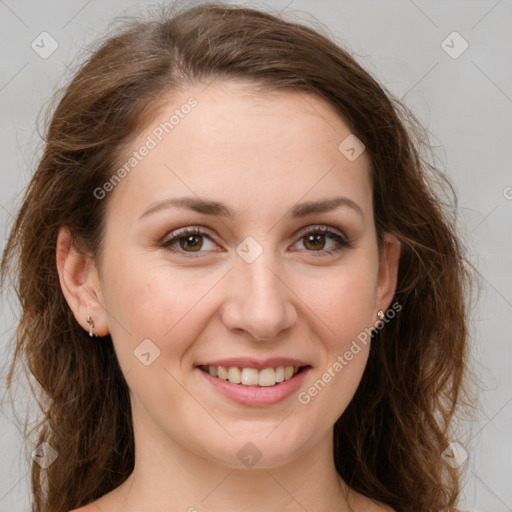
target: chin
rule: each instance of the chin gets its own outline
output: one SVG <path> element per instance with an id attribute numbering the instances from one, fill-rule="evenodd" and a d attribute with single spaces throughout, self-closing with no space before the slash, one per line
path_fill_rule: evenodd
<path id="1" fill-rule="evenodd" d="M 290 435 L 284 428 L 282 433 L 276 431 L 285 425 L 279 426 L 273 433 L 271 429 L 276 427 L 269 428 L 261 428 L 261 423 L 251 428 L 246 428 L 245 432 L 235 435 L 231 438 L 226 434 L 225 439 L 218 439 L 215 447 L 212 440 L 205 448 L 215 463 L 234 469 L 274 469 L 291 463 L 305 451 L 306 447 L 304 433 L 299 437 Z"/>

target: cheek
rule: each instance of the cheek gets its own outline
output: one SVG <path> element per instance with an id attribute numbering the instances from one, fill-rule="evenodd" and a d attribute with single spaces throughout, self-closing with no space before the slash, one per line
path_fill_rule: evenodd
<path id="1" fill-rule="evenodd" d="M 376 272 L 372 265 L 362 262 L 332 271 L 325 278 L 310 280 L 308 289 L 310 290 L 305 301 L 310 309 L 316 313 L 325 327 L 326 337 L 333 350 L 343 350 L 346 345 L 350 346 L 350 342 L 367 328 L 373 327 L 373 318 L 375 303 L 376 279 Z"/>
<path id="2" fill-rule="evenodd" d="M 115 262 L 111 261 L 105 273 L 105 305 L 109 315 L 109 328 L 123 369 L 138 368 L 139 363 L 134 357 L 133 351 L 145 340 L 150 339 L 156 346 L 160 353 L 155 365 L 165 360 L 172 366 L 179 363 L 191 340 L 199 335 L 202 324 L 209 317 L 208 294 L 226 271 L 210 271 L 206 274 L 194 273 L 189 269 L 170 268 L 161 263 L 149 264 L 142 258 L 126 258 Z"/>
<path id="3" fill-rule="evenodd" d="M 355 272 L 330 283 L 328 291 L 319 295 L 312 309 L 321 312 L 322 323 L 329 327 L 321 331 L 326 334 L 322 335 L 324 354 L 313 376 L 312 374 L 298 398 L 299 403 L 305 407 L 312 428 L 319 428 L 318 423 L 331 426 L 342 415 L 355 394 L 365 369 L 370 347 L 374 297 L 374 281 L 369 276 L 369 272 L 359 274 Z"/>
<path id="4" fill-rule="evenodd" d="M 201 414 L 200 407 L 187 400 L 180 382 L 182 378 L 180 365 L 192 339 L 196 338 L 202 328 L 199 318 L 206 316 L 200 300 L 216 280 L 208 279 L 206 283 L 198 284 L 195 279 L 185 278 L 186 271 L 175 270 L 171 271 L 166 267 L 137 264 L 126 259 L 110 267 L 112 271 L 105 280 L 105 287 L 108 291 L 105 302 L 110 315 L 109 325 L 117 357 L 133 399 L 154 418 L 164 414 L 160 421 L 165 422 L 184 416 L 189 406 L 197 416 Z M 172 407 L 172 416 L 161 404 Z M 169 431 L 174 431 L 172 425 L 165 425 Z M 138 421 L 147 421 L 142 415 Z"/>
<path id="5" fill-rule="evenodd" d="M 369 351 L 369 346 L 356 342 L 349 345 L 347 350 L 341 350 L 329 362 L 312 382 L 302 391 L 298 397 L 299 402 L 304 406 L 312 418 L 316 418 L 316 422 L 325 425 L 333 425 L 345 411 L 355 394 L 365 369 Z"/>
<path id="6" fill-rule="evenodd" d="M 334 423 L 344 411 L 355 394 L 365 368 L 369 352 L 373 322 L 377 273 L 377 259 L 360 257 L 357 261 L 352 260 L 350 264 L 331 273 L 329 278 L 309 281 L 315 285 L 308 299 L 308 305 L 321 319 L 324 354 L 316 371 L 307 384 L 302 396 L 298 396 L 300 404 L 317 410 L 319 416 L 329 423 Z"/>

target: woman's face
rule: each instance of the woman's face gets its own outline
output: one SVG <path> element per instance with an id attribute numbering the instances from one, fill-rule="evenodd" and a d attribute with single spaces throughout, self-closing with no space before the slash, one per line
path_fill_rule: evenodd
<path id="1" fill-rule="evenodd" d="M 369 350 L 368 330 L 376 324 L 378 310 L 388 308 L 394 292 L 398 252 L 396 243 L 389 237 L 380 260 L 373 217 L 369 159 L 347 127 L 330 106 L 318 98 L 296 92 L 279 92 L 257 96 L 239 84 L 216 82 L 206 87 L 198 85 L 175 95 L 128 151 L 126 176 L 108 193 L 104 249 L 96 292 L 105 313 L 95 311 L 96 333 L 110 332 L 121 367 L 130 389 L 137 440 L 158 439 L 160 449 L 184 450 L 231 467 L 249 466 L 259 459 L 257 467 L 274 467 L 294 460 L 332 438 L 332 426 L 350 402 L 362 377 Z M 302 368 L 291 380 L 289 366 Z M 231 383 L 239 378 L 251 385 Z M 198 232 L 182 233 L 184 227 Z"/>

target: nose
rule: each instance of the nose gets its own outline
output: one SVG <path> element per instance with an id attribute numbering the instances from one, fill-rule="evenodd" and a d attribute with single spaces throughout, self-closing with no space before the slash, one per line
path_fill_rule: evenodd
<path id="1" fill-rule="evenodd" d="M 296 323 L 298 317 L 294 302 L 295 295 L 282 270 L 268 251 L 264 251 L 254 262 L 248 263 L 241 258 L 237 258 L 234 268 L 230 273 L 230 279 L 227 284 L 229 294 L 222 311 L 222 320 L 226 328 L 240 335 L 262 341 L 269 341 L 276 340 L 282 332 L 291 327 Z"/>

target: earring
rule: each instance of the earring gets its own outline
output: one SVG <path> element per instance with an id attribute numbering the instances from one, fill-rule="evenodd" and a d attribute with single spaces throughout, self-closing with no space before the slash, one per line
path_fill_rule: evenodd
<path id="1" fill-rule="evenodd" d="M 90 327 L 89 330 L 89 336 L 92 337 L 99 337 L 95 334 L 93 334 L 94 323 L 92 318 L 89 314 L 86 320 Z"/>
<path id="2" fill-rule="evenodd" d="M 381 320 L 383 320 L 385 317 L 385 312 L 384 314 L 383 310 L 379 310 L 377 313 L 378 318 Z"/>

